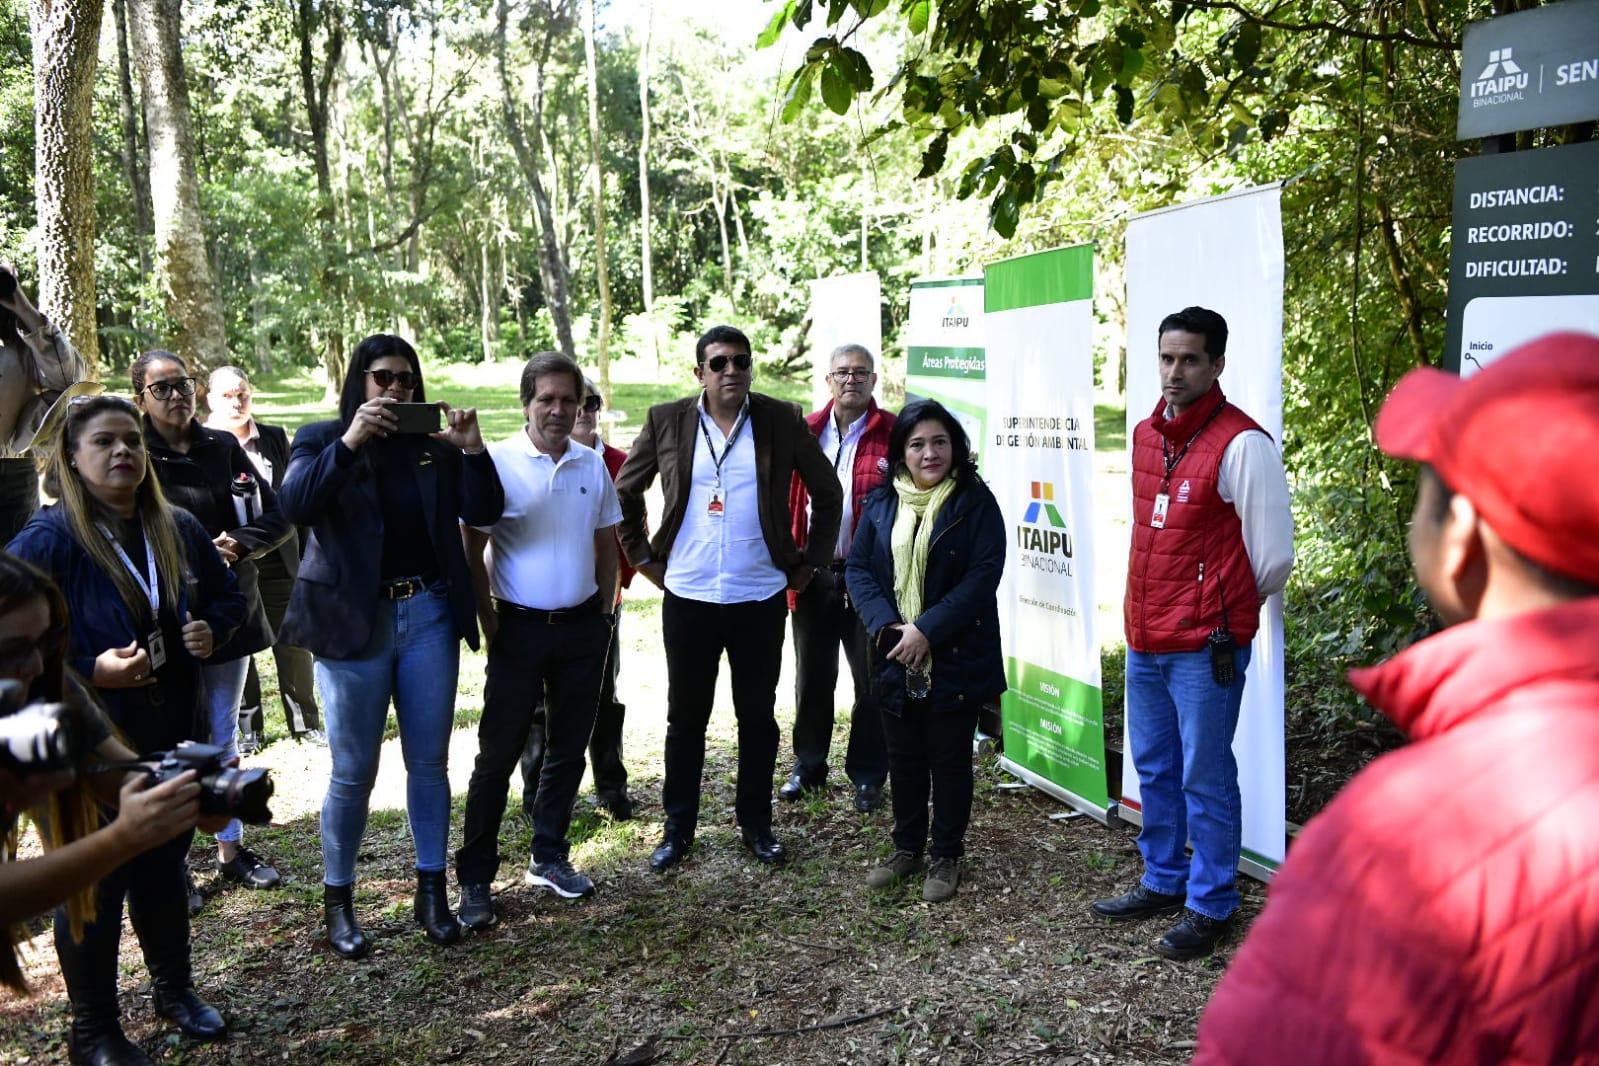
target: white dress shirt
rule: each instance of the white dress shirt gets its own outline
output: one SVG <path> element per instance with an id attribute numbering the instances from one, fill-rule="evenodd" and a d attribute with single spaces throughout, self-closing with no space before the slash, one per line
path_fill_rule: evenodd
<path id="1" fill-rule="evenodd" d="M 854 525 L 854 468 L 856 452 L 871 412 L 870 408 L 847 427 L 841 440 L 836 425 L 836 418 L 831 416 L 827 419 L 819 441 L 822 450 L 832 461 L 843 490 L 843 508 L 839 535 L 834 557 L 839 560 L 848 558 L 853 537 Z M 810 506 L 807 499 L 807 513 Z"/>

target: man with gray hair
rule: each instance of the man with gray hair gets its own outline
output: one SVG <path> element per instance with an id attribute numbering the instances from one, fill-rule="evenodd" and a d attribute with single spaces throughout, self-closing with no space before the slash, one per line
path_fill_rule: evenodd
<path id="1" fill-rule="evenodd" d="M 864 497 L 883 482 L 888 470 L 888 441 L 897 417 L 878 406 L 872 394 L 877 380 L 872 353 L 860 344 L 844 344 L 833 350 L 826 379 L 832 400 L 805 419 L 839 478 L 843 496 L 843 516 L 829 566 L 833 581 L 813 581 L 804 591 L 790 594 L 796 663 L 796 717 L 793 731 L 794 765 L 789 779 L 779 790 L 780 799 L 792 801 L 825 788 L 835 713 L 839 650 L 842 646 L 853 680 L 854 695 L 845 770 L 851 782 L 855 809 L 866 812 L 881 808 L 889 761 L 880 710 L 873 694 L 868 637 L 851 605 L 842 576 Z M 790 490 L 795 543 L 804 548 L 809 521 L 809 494 L 797 474 Z"/>
<path id="2" fill-rule="evenodd" d="M 469 929 L 483 929 L 496 921 L 490 886 L 499 869 L 498 835 L 507 800 L 510 775 L 526 745 L 536 706 L 544 701 L 546 750 L 533 809 L 534 834 L 527 883 L 568 899 L 592 895 L 595 883 L 570 865 L 567 833 L 605 676 L 617 585 L 616 527 L 622 515 L 609 473 L 599 452 L 570 440 L 585 380 L 576 362 L 561 353 L 536 354 L 523 370 L 520 393 L 527 423 L 512 436 L 489 447 L 507 495 L 501 520 L 487 529 L 466 528 L 463 533 L 477 597 L 479 619 L 488 648 L 480 747 L 468 788 L 462 846 L 455 856 L 462 891 L 458 920 Z"/>

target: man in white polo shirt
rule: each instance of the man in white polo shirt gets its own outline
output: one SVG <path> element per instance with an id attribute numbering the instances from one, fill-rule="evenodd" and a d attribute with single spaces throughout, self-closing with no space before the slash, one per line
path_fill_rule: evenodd
<path id="1" fill-rule="evenodd" d="M 535 355 L 523 370 L 520 393 L 528 423 L 516 434 L 489 447 L 507 496 L 503 516 L 492 528 L 464 530 L 477 596 L 479 618 L 488 647 L 483 716 L 479 728 L 479 749 L 468 789 L 462 844 L 455 857 L 463 895 L 457 918 L 466 928 L 483 929 L 496 920 L 490 886 L 499 869 L 498 835 L 505 808 L 510 775 L 524 749 L 537 703 L 544 700 L 546 750 L 533 811 L 534 836 L 527 882 L 570 899 L 593 893 L 593 880 L 570 865 L 567 834 L 605 674 L 617 578 L 615 530 L 621 515 L 612 481 L 600 453 L 569 440 L 584 388 L 582 370 L 564 354 L 548 352 Z"/>

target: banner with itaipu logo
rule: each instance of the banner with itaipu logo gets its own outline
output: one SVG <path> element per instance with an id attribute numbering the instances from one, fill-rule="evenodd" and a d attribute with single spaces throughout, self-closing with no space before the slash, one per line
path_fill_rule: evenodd
<path id="1" fill-rule="evenodd" d="M 915 280 L 911 284 L 907 337 L 906 403 L 922 398 L 938 400 L 960 420 L 970 439 L 975 456 L 982 456 L 986 405 L 985 321 L 983 306 L 983 279 L 977 276 L 960 278 Z"/>
<path id="2" fill-rule="evenodd" d="M 1094 416 L 1092 331 L 1093 247 L 1084 245 L 1018 257 L 990 265 L 985 269 L 988 410 L 982 472 L 999 501 L 1010 535 L 1005 576 L 1000 591 L 1001 625 L 1009 688 L 1002 700 L 1004 768 L 1072 805 L 1103 819 L 1108 805 L 1092 538 L 1092 471 Z"/>

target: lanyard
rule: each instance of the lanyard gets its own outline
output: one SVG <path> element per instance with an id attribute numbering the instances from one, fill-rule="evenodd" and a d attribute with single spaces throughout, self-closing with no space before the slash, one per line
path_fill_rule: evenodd
<path id="1" fill-rule="evenodd" d="M 101 531 L 111 543 L 114 550 L 119 559 L 145 594 L 151 609 L 152 619 L 159 619 L 160 594 L 159 579 L 154 554 L 148 537 L 143 528 L 141 519 L 141 531 L 143 535 L 148 571 L 148 581 L 134 564 L 110 529 L 103 524 L 99 525 Z"/>
<path id="2" fill-rule="evenodd" d="M 1184 445 L 1175 457 L 1170 456 L 1168 440 L 1162 435 L 1162 450 L 1165 467 L 1164 477 L 1161 491 L 1166 492 L 1169 488 L 1171 476 L 1176 467 L 1186 455 L 1191 446 L 1208 426 L 1221 412 L 1226 405 L 1224 401 L 1216 407 Z"/>
<path id="3" fill-rule="evenodd" d="M 700 411 L 700 426 L 716 471 L 716 484 L 720 488 L 722 466 L 733 448 L 748 418 L 748 402 L 746 401 L 734 426 L 731 433 L 726 439 L 725 446 L 719 457 L 704 419 L 704 412 Z"/>

